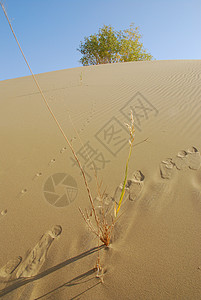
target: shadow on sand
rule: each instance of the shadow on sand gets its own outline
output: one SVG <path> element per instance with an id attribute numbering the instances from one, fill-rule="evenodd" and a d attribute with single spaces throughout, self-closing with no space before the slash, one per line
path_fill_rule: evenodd
<path id="1" fill-rule="evenodd" d="M 29 278 L 21 278 L 15 279 L 8 281 L 3 281 L 3 283 L 11 283 L 10 285 L 1 290 L 0 291 L 0 297 L 2 297 L 19 288 L 31 282 L 33 282 L 42 278 L 66 266 L 77 261 L 94 253 L 103 248 L 104 248 L 104 245 L 102 245 L 98 247 L 95 247 L 89 250 L 67 260 L 61 263 L 42 272 L 41 273 Z M 36 299 L 41 299 L 45 296 L 55 291 L 64 286 L 70 286 L 77 285 L 84 282 L 78 282 L 81 280 L 87 277 L 95 272 L 95 269 L 91 269 L 91 270 L 78 276 L 66 283 L 52 291 Z"/>

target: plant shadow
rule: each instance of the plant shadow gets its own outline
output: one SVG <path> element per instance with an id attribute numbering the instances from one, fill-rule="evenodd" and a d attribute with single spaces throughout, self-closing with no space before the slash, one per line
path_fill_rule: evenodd
<path id="1" fill-rule="evenodd" d="M 86 279 L 91 275 L 93 275 L 96 270 L 95 268 L 92 269 L 76 277 L 65 283 L 54 289 L 39 297 L 34 299 L 34 300 L 38 300 L 51 295 L 53 293 L 59 290 L 59 289 L 69 287 L 78 285 L 86 283 L 95 279 L 94 276 L 90 278 Z M 71 299 L 71 300 L 75 299 L 80 296 L 87 292 L 89 290 L 93 288 L 102 282 L 100 281 L 97 282 L 88 288 L 84 290 L 83 291 L 72 298 Z"/>
<path id="2" fill-rule="evenodd" d="M 78 255 L 68 259 L 63 262 L 44 271 L 32 277 L 28 278 L 20 278 L 7 281 L 2 281 L 5 283 L 11 283 L 11 284 L 0 290 L 0 297 L 2 297 L 19 288 L 25 285 L 40 279 L 66 266 L 90 255 L 94 253 L 103 248 L 104 248 L 104 244 L 100 246 L 94 247 L 89 250 L 82 253 Z M 94 273 L 95 269 L 92 269 L 87 272 L 78 276 L 75 278 L 64 284 L 66 286 L 70 286 L 75 285 L 80 283 L 76 283 L 76 282 Z"/>

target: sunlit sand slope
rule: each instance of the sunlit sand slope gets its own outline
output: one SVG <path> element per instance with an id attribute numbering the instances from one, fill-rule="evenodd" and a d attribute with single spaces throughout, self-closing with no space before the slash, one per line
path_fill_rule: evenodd
<path id="1" fill-rule="evenodd" d="M 129 133 L 125 125 L 129 120 L 130 109 L 133 111 L 136 132 L 134 146 L 129 166 L 125 197 L 121 210 L 122 214 L 115 226 L 111 244 L 107 250 L 103 247 L 99 250 L 103 274 L 104 284 L 97 278 L 94 268 L 98 253 L 97 248 L 98 244 L 96 236 L 89 231 L 78 209 L 90 208 L 88 197 L 80 171 L 68 146 L 47 109 L 31 76 L 0 82 L 0 134 L 1 138 L 0 159 L 0 295 L 5 299 L 88 299 L 201 299 L 201 161 L 200 157 L 201 145 L 201 60 L 174 60 L 112 64 L 77 68 L 36 75 L 39 83 L 55 115 L 72 144 L 85 171 L 94 199 L 97 195 L 96 183 L 93 170 L 94 166 L 106 192 L 109 206 L 119 199 L 129 148 Z"/>

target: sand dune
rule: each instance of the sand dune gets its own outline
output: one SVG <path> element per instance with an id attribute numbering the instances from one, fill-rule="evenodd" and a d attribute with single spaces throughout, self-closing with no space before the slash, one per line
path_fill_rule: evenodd
<path id="1" fill-rule="evenodd" d="M 201 291 L 201 159 L 200 155 L 201 147 L 201 60 L 175 60 L 111 64 L 71 69 L 36 75 L 39 83 L 52 109 L 66 134 L 71 141 L 83 166 L 94 197 L 97 211 L 100 207 L 92 164 L 92 160 L 106 194 L 106 207 L 109 217 L 112 210 L 114 201 L 118 201 L 121 192 L 129 146 L 128 142 L 129 136 L 125 123 L 129 122 L 130 109 L 133 110 L 136 133 L 134 147 L 129 166 L 124 202 L 122 206 L 123 213 L 116 224 L 109 249 L 101 246 L 99 251 L 101 265 L 103 269 L 103 283 L 96 276 L 95 268 L 98 252 L 98 244 L 96 236 L 89 231 L 78 209 L 90 208 L 88 197 L 80 171 L 69 148 L 44 104 L 31 76 L 4 81 L 0 81 L 0 130 L 1 138 L 0 161 L 0 224 L 1 228 L 0 259 L 0 296 L 4 299 L 109 299 L 200 299 Z M 77 137 L 74 127 L 82 140 Z"/>

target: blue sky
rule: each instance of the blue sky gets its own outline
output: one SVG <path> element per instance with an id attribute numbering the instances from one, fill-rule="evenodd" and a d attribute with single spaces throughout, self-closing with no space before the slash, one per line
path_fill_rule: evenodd
<path id="1" fill-rule="evenodd" d="M 76 49 L 79 47 L 80 42 L 84 37 L 97 32 L 104 24 L 111 25 L 118 30 L 128 28 L 133 21 L 139 27 L 140 33 L 143 35 L 142 40 L 145 48 L 158 60 L 185 59 L 201 59 L 201 0 L 195 0 L 85 0 L 60 0 L 56 1 L 50 0 L 1 0 L 5 7 L 15 32 L 34 73 L 40 73 L 81 66 L 79 62 L 81 55 Z M 2 10 L 0 6 L 0 80 L 30 75 L 17 46 Z"/>

